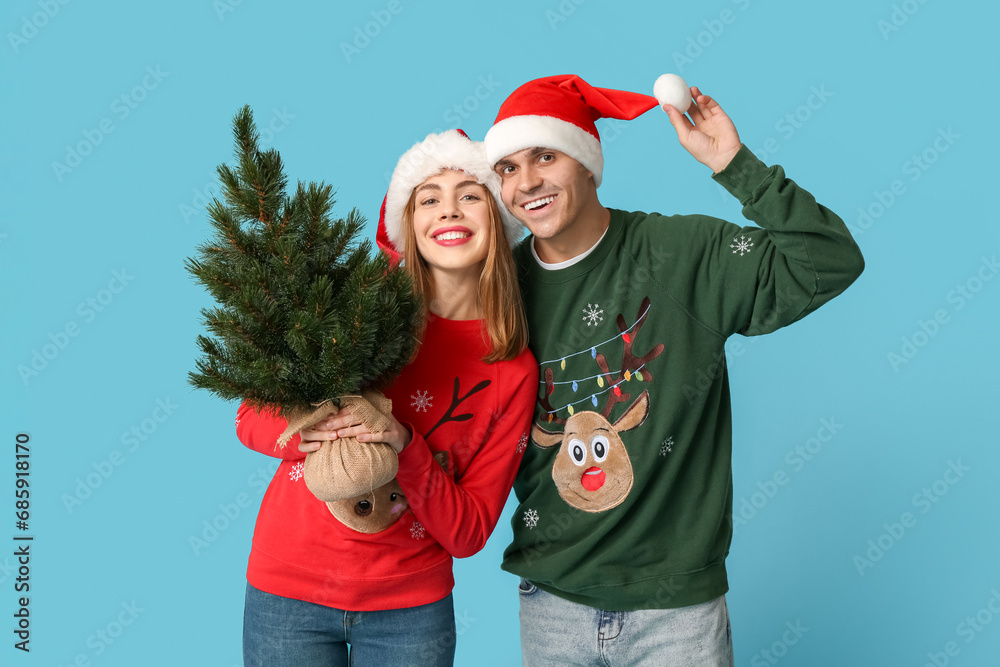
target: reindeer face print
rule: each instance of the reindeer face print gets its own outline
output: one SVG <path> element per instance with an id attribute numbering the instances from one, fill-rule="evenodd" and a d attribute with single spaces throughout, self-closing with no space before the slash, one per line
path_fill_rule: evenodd
<path id="1" fill-rule="evenodd" d="M 573 507 L 590 512 L 599 512 L 614 507 L 623 501 L 631 489 L 633 482 L 633 470 L 626 450 L 614 427 L 606 419 L 596 412 L 583 412 L 575 415 L 568 420 L 560 449 L 553 467 L 552 476 L 561 497 Z"/>
<path id="2" fill-rule="evenodd" d="M 549 399 L 555 385 L 552 368 L 548 367 L 543 371 L 545 389 L 538 402 L 549 415 L 549 421 L 564 425 L 564 432 L 550 431 L 536 423 L 532 429 L 532 439 L 541 448 L 560 446 L 553 463 L 552 477 L 560 497 L 572 507 L 587 512 L 601 512 L 612 508 L 624 501 L 633 486 L 634 476 L 630 458 L 619 434 L 638 427 L 644 422 L 649 410 L 649 394 L 644 390 L 613 424 L 609 420 L 613 406 L 631 400 L 631 394 L 623 392 L 619 386 L 635 377 L 651 381 L 654 375 L 645 365 L 663 352 L 664 345 L 659 343 L 641 358 L 632 354 L 632 344 L 648 313 L 649 299 L 643 301 L 635 324 L 628 328 L 622 315 L 618 315 L 617 322 L 624 344 L 621 371 L 615 374 L 610 370 L 605 355 L 595 352 L 593 356 L 601 371 L 601 386 L 607 386 L 606 403 L 602 412 L 588 411 L 574 413 L 570 406 L 568 419 L 559 418 Z M 596 394 L 593 403 L 597 405 Z"/>
<path id="3" fill-rule="evenodd" d="M 368 534 L 380 532 L 393 524 L 409 507 L 408 503 L 397 481 L 393 480 L 369 493 L 349 499 L 325 503 L 333 516 L 353 530 Z"/>
<path id="4" fill-rule="evenodd" d="M 535 425 L 531 437 L 542 447 L 561 444 L 552 470 L 552 477 L 560 496 L 571 506 L 587 512 L 601 512 L 615 507 L 626 498 L 632 487 L 634 479 L 633 469 L 626 449 L 618 433 L 638 427 L 648 414 L 648 392 L 644 392 L 614 424 L 609 423 L 604 415 L 590 411 L 581 412 L 570 417 L 562 434 L 549 432 Z"/>

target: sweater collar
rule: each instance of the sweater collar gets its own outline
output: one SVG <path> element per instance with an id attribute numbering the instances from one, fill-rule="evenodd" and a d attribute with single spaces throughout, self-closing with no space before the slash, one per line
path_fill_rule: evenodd
<path id="1" fill-rule="evenodd" d="M 612 248 L 617 244 L 623 232 L 624 222 L 622 211 L 615 209 L 609 209 L 610 213 L 609 226 L 603 237 L 582 260 L 562 269 L 543 269 L 534 258 L 531 245 L 533 238 L 529 236 L 523 243 L 525 254 L 523 260 L 528 266 L 529 275 L 532 281 L 551 283 L 559 283 L 574 279 L 587 273 L 593 268 L 603 262 Z"/>

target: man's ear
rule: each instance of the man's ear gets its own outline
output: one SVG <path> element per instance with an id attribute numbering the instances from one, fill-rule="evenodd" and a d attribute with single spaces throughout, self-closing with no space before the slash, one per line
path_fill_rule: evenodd
<path id="1" fill-rule="evenodd" d="M 593 172 L 586 168 L 583 164 L 576 160 L 574 160 L 578 166 L 579 169 L 585 172 L 587 176 L 591 181 L 595 183 L 595 190 L 596 188 L 596 183 L 595 178 Z"/>

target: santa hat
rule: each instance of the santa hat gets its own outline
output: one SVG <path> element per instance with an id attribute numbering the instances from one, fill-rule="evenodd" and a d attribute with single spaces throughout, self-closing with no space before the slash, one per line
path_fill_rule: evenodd
<path id="1" fill-rule="evenodd" d="M 461 129 L 453 129 L 437 134 L 431 134 L 404 153 L 398 162 L 391 178 L 389 188 L 382 205 L 376 240 L 380 248 L 388 254 L 395 265 L 401 259 L 404 243 L 402 231 L 402 215 L 413 190 L 429 178 L 447 169 L 459 170 L 471 176 L 488 189 L 498 204 L 508 240 L 512 246 L 522 233 L 523 227 L 506 209 L 501 200 L 501 180 L 487 161 L 483 142 L 472 141 Z"/>
<path id="2" fill-rule="evenodd" d="M 600 118 L 631 120 L 659 104 L 655 97 L 636 93 L 593 87 L 576 75 L 559 75 L 533 80 L 516 89 L 501 106 L 494 124 L 484 139 L 489 165 L 494 165 L 506 156 L 527 148 L 542 147 L 561 151 L 579 162 L 592 173 L 597 187 L 601 184 L 603 168 L 603 155 L 595 121 Z"/>

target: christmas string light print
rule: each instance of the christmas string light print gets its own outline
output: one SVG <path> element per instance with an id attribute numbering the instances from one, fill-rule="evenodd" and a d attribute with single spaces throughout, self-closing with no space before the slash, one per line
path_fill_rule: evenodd
<path id="1" fill-rule="evenodd" d="M 559 410 L 565 410 L 571 417 L 576 411 L 575 406 L 588 402 L 594 407 L 598 407 L 599 397 L 613 391 L 617 397 L 622 395 L 620 385 L 633 379 L 640 381 L 650 381 L 651 375 L 647 369 L 644 376 L 643 372 L 647 363 L 643 362 L 633 369 L 626 368 L 617 381 L 612 380 L 606 369 L 602 369 L 601 373 L 573 379 L 556 381 L 551 368 L 544 368 L 539 383 L 546 386 L 545 399 L 553 392 L 555 387 L 562 385 L 570 385 L 574 393 L 578 391 L 581 383 L 595 381 L 600 391 L 596 391 L 578 400 L 567 403 L 548 412 L 548 421 L 552 422 Z M 600 348 L 621 340 L 628 346 L 631 342 L 636 330 L 644 321 L 650 309 L 649 299 L 645 298 L 640 309 L 641 311 L 634 324 L 625 328 L 623 315 L 619 314 L 617 320 L 620 331 L 618 335 L 592 346 L 556 359 L 539 362 L 540 369 L 547 364 L 558 363 L 561 370 L 566 369 L 566 360 L 589 352 L 592 358 L 597 360 Z"/>

